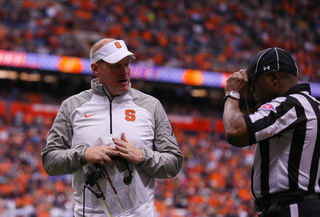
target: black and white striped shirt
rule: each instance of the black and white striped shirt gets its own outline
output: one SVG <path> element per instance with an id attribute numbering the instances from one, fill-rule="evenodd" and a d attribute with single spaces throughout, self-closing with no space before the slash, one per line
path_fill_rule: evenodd
<path id="1" fill-rule="evenodd" d="M 310 88 L 309 84 L 299 84 L 290 89 L 284 96 L 278 97 L 270 102 L 262 105 L 256 113 L 249 115 L 245 115 L 245 117 L 251 144 L 257 143 L 254 159 L 252 177 L 252 188 L 253 194 L 257 197 L 284 191 L 299 189 L 311 192 L 320 192 L 320 169 L 319 165 L 320 153 L 320 102 L 310 95 Z"/>

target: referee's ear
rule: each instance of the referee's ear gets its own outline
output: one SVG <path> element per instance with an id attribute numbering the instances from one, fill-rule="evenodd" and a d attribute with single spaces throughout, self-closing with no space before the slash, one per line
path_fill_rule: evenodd
<path id="1" fill-rule="evenodd" d="M 286 93 L 289 89 L 297 84 L 297 81 L 296 76 L 286 72 L 279 72 L 275 70 L 273 70 L 267 73 L 271 73 L 267 75 L 270 76 L 272 84 L 274 88 L 274 90 L 273 91 L 277 93 L 278 96 L 280 96 Z"/>
<path id="2" fill-rule="evenodd" d="M 279 84 L 280 78 L 280 74 L 279 72 L 275 70 L 270 70 L 272 71 L 268 72 L 268 77 L 269 75 L 272 79 L 272 83 L 274 87 L 275 86 Z"/>

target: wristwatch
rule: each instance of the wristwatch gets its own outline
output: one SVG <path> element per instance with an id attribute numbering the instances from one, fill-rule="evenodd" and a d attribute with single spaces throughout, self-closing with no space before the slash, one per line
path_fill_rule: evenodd
<path id="1" fill-rule="evenodd" d="M 230 97 L 237 100 L 240 100 L 240 94 L 236 91 L 232 91 L 228 92 L 224 97 L 223 99 L 225 102 L 227 98 Z"/>

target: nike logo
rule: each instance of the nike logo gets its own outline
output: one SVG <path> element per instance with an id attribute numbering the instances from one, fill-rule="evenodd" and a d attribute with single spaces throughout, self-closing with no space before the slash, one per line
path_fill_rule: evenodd
<path id="1" fill-rule="evenodd" d="M 85 114 L 84 117 L 87 118 L 92 116 L 96 114 L 87 114 L 89 115 Z"/>

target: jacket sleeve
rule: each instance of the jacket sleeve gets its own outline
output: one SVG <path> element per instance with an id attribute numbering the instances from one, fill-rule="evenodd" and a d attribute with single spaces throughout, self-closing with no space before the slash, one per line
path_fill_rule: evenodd
<path id="1" fill-rule="evenodd" d="M 44 168 L 48 175 L 53 175 L 51 176 L 70 174 L 75 172 L 82 167 L 82 163 L 84 163 L 84 153 L 87 146 L 83 145 L 78 145 L 74 148 L 71 148 L 72 138 L 72 128 L 69 117 L 70 111 L 68 111 L 68 105 L 67 101 L 64 101 L 61 106 L 53 124 L 49 132 L 47 139 L 46 147 L 41 152 L 42 161 Z"/>
<path id="2" fill-rule="evenodd" d="M 144 148 L 142 149 L 144 156 L 144 160 L 140 167 L 144 170 L 151 176 L 157 178 L 171 178 L 176 176 L 180 170 L 182 165 L 183 158 L 180 150 L 175 136 L 168 118 L 163 107 L 159 101 L 158 102 L 155 109 L 154 115 L 155 119 L 155 135 L 153 147 L 153 150 Z"/>

